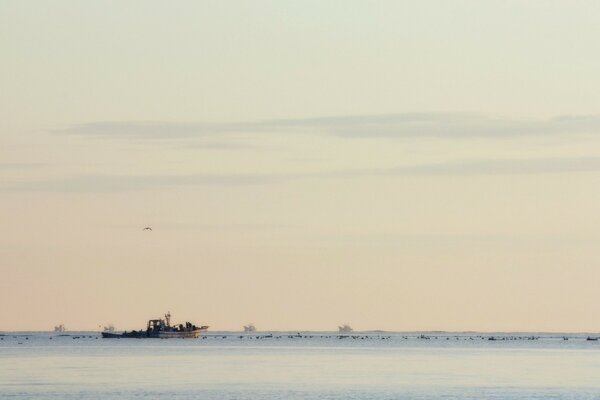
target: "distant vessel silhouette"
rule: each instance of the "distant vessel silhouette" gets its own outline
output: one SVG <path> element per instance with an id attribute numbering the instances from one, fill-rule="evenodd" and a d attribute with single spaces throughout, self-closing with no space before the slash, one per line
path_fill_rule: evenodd
<path id="1" fill-rule="evenodd" d="M 64 324 L 60 324 L 60 325 L 54 327 L 54 331 L 57 332 L 65 332 L 66 330 L 65 326 Z"/>
<path id="2" fill-rule="evenodd" d="M 117 333 L 109 331 L 102 331 L 102 338 L 162 338 L 197 338 L 201 332 L 207 330 L 209 326 L 203 326 L 199 327 L 189 322 L 182 324 L 171 326 L 170 321 L 171 315 L 170 312 L 164 315 L 165 319 L 161 319 L 149 320 L 147 326 L 146 330 L 133 331 L 129 332 Z"/>
<path id="3" fill-rule="evenodd" d="M 353 330 L 348 324 L 344 324 L 340 326 L 338 326 L 339 333 L 348 333 L 353 332 Z"/>
<path id="4" fill-rule="evenodd" d="M 245 326 L 244 327 L 244 332 L 248 333 L 250 332 L 254 332 L 256 331 L 256 327 L 251 323 Z"/>

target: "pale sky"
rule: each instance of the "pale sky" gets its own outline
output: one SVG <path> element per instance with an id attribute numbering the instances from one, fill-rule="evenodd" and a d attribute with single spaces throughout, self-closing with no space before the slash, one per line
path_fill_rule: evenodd
<path id="1" fill-rule="evenodd" d="M 189 320 L 219 330 L 235 330 L 252 321 L 258 329 L 331 330 L 346 322 L 358 330 L 495 330 L 600 331 L 600 30 L 598 1 L 18 1 L 1 1 L 0 7 L 0 330 L 48 330 L 62 322 L 70 329 L 93 329 L 112 322 L 119 329 L 138 329 L 170 309 L 175 321 Z"/>

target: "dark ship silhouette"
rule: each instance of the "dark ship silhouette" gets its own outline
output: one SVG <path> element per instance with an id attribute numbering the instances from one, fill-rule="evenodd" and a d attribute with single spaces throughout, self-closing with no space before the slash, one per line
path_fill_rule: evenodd
<path id="1" fill-rule="evenodd" d="M 102 332 L 102 338 L 137 338 L 141 339 L 146 338 L 197 338 L 202 331 L 206 331 L 209 326 L 202 326 L 198 327 L 190 322 L 186 322 L 185 324 L 171 325 L 170 322 L 171 315 L 170 312 L 164 315 L 165 319 L 148 320 L 147 328 L 143 330 L 118 333 L 107 331 Z"/>

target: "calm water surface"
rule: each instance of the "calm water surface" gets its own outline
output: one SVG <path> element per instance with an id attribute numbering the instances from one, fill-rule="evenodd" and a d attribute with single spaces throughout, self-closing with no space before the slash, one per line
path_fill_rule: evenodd
<path id="1" fill-rule="evenodd" d="M 69 337 L 49 333 L 21 333 L 0 335 L 0 399 L 150 399 L 154 398 L 185 399 L 534 399 L 600 399 L 600 341 L 586 341 L 586 335 L 569 335 L 569 340 L 563 340 L 562 335 L 526 334 L 537 338 L 529 341 L 524 334 L 426 334 L 423 339 L 416 334 L 362 333 L 340 339 L 336 334 L 304 333 L 299 337 L 294 333 L 257 333 L 251 336 L 234 333 L 212 333 L 204 338 L 184 340 L 100 339 L 97 333 L 69 333 Z M 498 340 L 487 340 L 492 335 Z"/>

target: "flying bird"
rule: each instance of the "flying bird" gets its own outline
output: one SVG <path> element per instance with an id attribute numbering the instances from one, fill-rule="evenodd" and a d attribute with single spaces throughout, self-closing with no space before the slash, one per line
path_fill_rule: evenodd
<path id="1" fill-rule="evenodd" d="M 152 228 L 150 227 L 146 227 L 142 229 L 145 231 L 152 231 Z"/>

